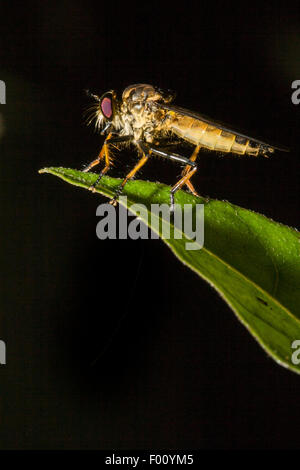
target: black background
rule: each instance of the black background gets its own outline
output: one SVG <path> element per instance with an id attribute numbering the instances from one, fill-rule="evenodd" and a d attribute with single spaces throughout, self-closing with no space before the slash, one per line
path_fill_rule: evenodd
<path id="1" fill-rule="evenodd" d="M 292 3 L 265 2 L 234 5 L 226 1 L 169 3 L 143 2 L 139 4 L 75 0 L 57 2 L 12 2 L 5 8 L 1 1 L 0 78 L 7 83 L 7 104 L 0 107 L 5 123 L 5 132 L 0 142 L 1 206 L 1 291 L 0 336 L 7 344 L 7 364 L 0 367 L 1 421 L 0 419 L 1 449 L 138 449 L 164 448 L 179 449 L 294 448 L 299 446 L 300 404 L 300 379 L 268 358 L 213 289 L 180 263 L 160 240 L 97 240 L 95 232 L 97 207 L 105 198 L 71 186 L 53 177 L 36 173 L 44 166 L 66 166 L 80 169 L 98 154 L 102 139 L 83 124 L 82 112 L 88 102 L 83 90 L 89 88 L 101 93 L 113 88 L 120 91 L 131 83 L 148 83 L 178 91 L 176 103 L 245 129 L 250 134 L 288 145 L 293 150 L 288 154 L 277 153 L 271 159 L 222 157 L 207 152 L 201 155 L 198 174 L 192 179 L 201 194 L 231 202 L 264 214 L 280 222 L 299 228 L 299 108 L 291 103 L 291 82 L 300 78 L 300 8 Z M 154 160 L 144 170 L 141 177 L 170 184 L 175 182 L 181 170 L 166 161 Z M 134 162 L 134 156 L 121 153 L 114 175 L 121 176 Z"/>

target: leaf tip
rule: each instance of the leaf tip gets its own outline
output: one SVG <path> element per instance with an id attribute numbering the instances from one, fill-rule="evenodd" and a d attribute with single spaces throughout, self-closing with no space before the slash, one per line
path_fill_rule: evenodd
<path id="1" fill-rule="evenodd" d="M 39 174 L 48 173 L 48 168 L 41 168 L 43 169 L 39 169 L 38 172 Z"/>

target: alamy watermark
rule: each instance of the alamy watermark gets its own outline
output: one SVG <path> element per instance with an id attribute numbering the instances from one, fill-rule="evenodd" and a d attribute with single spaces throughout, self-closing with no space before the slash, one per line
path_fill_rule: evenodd
<path id="1" fill-rule="evenodd" d="M 130 212 L 137 216 L 134 220 L 128 222 L 127 203 L 127 196 L 120 196 L 119 201 L 119 211 L 115 207 L 107 203 L 99 205 L 95 214 L 101 218 L 96 227 L 96 233 L 98 238 L 102 240 L 109 238 L 114 239 L 158 239 L 160 235 L 164 239 L 185 239 L 185 250 L 199 250 L 203 247 L 204 241 L 204 204 L 185 204 L 182 206 L 178 204 L 174 204 L 174 212 L 171 212 L 169 204 L 151 204 L 151 210 L 149 211 L 146 206 L 140 203 L 130 205 Z M 148 229 L 148 224 L 151 225 L 151 230 Z"/>
<path id="2" fill-rule="evenodd" d="M 0 104 L 6 104 L 6 86 L 4 81 L 2 80 L 0 80 Z"/>
<path id="3" fill-rule="evenodd" d="M 294 80 L 291 85 L 291 88 L 296 90 L 292 93 L 291 97 L 291 100 L 294 105 L 298 105 L 300 102 L 300 80 Z"/>
<path id="4" fill-rule="evenodd" d="M 0 365 L 5 365 L 6 363 L 6 345 L 4 341 L 2 340 L 0 340 Z"/>
<path id="5" fill-rule="evenodd" d="M 300 363 L 300 340 L 294 340 L 291 345 L 291 348 L 296 350 L 292 353 L 291 358 L 291 362 L 295 365 L 299 365 Z"/>

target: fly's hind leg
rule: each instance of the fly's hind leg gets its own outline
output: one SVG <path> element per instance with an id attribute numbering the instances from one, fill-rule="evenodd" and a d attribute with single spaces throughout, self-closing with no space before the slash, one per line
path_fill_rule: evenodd
<path id="1" fill-rule="evenodd" d="M 191 187 L 194 191 L 195 191 L 192 184 L 189 181 L 190 179 L 197 170 L 197 165 L 194 164 L 190 171 L 183 176 L 171 189 L 170 194 L 170 208 L 171 212 L 174 212 L 174 196 L 176 192 L 180 189 L 181 189 L 184 184 L 188 185 L 189 182 Z"/>
<path id="2" fill-rule="evenodd" d="M 174 153 L 169 153 L 163 150 L 157 148 L 151 147 L 150 148 L 153 154 L 161 157 L 166 158 L 179 163 L 184 163 L 185 167 L 182 173 L 182 177 L 175 186 L 171 187 L 170 198 L 170 209 L 173 213 L 174 209 L 174 196 L 175 192 L 181 188 L 185 183 L 194 195 L 199 197 L 191 182 L 189 181 L 191 177 L 197 170 L 197 166 L 195 162 L 198 153 L 200 149 L 200 146 L 197 146 L 194 151 L 190 159 Z"/>
<path id="3" fill-rule="evenodd" d="M 189 157 L 189 161 L 194 162 L 195 162 L 199 152 L 201 148 L 201 146 L 199 145 L 197 146 L 196 146 L 190 158 Z M 187 174 L 190 170 L 191 169 L 191 165 L 187 164 L 183 170 L 181 174 L 183 176 Z"/>
<path id="4" fill-rule="evenodd" d="M 187 180 L 185 183 L 188 188 L 193 195 L 199 197 L 201 196 L 198 194 L 190 180 Z M 198 146 L 196 146 L 189 160 L 192 162 L 195 162 L 201 147 L 199 144 Z M 181 174 L 183 176 L 185 176 L 190 170 L 192 168 L 191 165 L 186 165 Z"/>
<path id="5" fill-rule="evenodd" d="M 201 195 L 199 195 L 199 194 L 195 189 L 191 181 L 189 180 L 185 182 L 186 185 L 192 194 L 197 197 L 201 197 Z"/>

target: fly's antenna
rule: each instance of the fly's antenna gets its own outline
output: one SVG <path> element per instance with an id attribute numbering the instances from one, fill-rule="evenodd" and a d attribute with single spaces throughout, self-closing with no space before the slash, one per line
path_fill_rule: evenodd
<path id="1" fill-rule="evenodd" d="M 98 95 L 94 94 L 88 89 L 85 90 L 86 95 L 90 97 L 95 99 L 96 101 L 100 102 L 100 99 Z"/>

